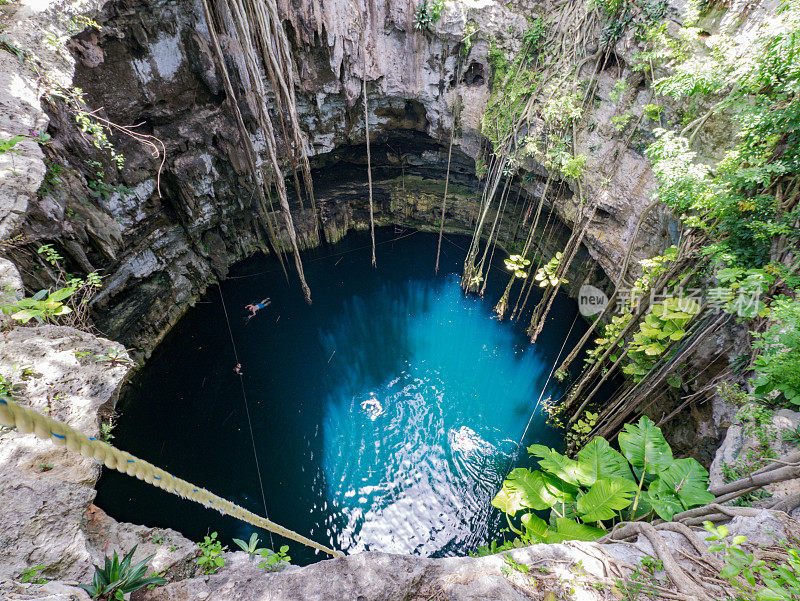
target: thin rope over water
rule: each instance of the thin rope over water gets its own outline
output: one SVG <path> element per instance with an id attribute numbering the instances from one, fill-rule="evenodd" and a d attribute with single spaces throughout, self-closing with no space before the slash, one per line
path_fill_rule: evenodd
<path id="1" fill-rule="evenodd" d="M 0 398 L 0 424 L 10 428 L 16 427 L 20 433 L 33 433 L 38 437 L 103 464 L 107 467 L 137 478 L 177 496 L 190 500 L 274 533 L 335 557 L 344 557 L 343 553 L 329 548 L 239 506 L 202 488 L 196 486 L 126 452 L 118 450 L 109 444 L 88 436 L 63 423 L 42 415 L 9 399 Z"/>
<path id="2" fill-rule="evenodd" d="M 249 407 L 241 375 L 237 374 L 240 383 L 243 401 L 248 422 L 256 468 L 262 499 L 265 517 L 269 518 L 268 514 L 265 494 L 258 456 L 254 436 Z M 221 300 L 232 345 L 237 365 L 240 363 L 239 361 L 237 349 L 231 327 L 226 306 L 220 285 L 217 285 Z M 274 540 L 270 531 L 270 542 L 274 550 Z"/>

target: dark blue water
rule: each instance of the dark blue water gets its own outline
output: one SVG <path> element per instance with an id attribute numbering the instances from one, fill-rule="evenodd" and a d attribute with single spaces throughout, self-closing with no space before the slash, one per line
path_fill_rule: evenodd
<path id="1" fill-rule="evenodd" d="M 249 407 L 269 518 L 319 541 L 352 553 L 367 549 L 438 556 L 465 553 L 499 536 L 503 524 L 489 503 L 517 458 L 520 439 L 539 400 L 564 392 L 549 376 L 558 353 L 567 353 L 585 328 L 573 300 L 559 297 L 537 345 L 528 344 L 522 323 L 498 322 L 491 311 L 508 279 L 499 254 L 486 298 L 464 297 L 458 282 L 468 238 L 448 237 L 444 243 L 439 277 L 433 277 L 437 236 L 413 231 L 378 230 L 378 270 L 371 268 L 368 234 L 352 234 L 329 250 L 305 254 L 304 261 L 315 304 L 307 307 L 293 278 L 289 288 L 274 260 L 259 256 L 236 266 L 220 290 L 215 286 L 166 337 L 125 395 L 114 444 L 261 514 L 264 510 L 240 380 L 232 370 L 238 358 L 243 367 L 241 379 Z M 252 527 L 113 472 L 103 474 L 96 503 L 116 519 L 173 528 L 196 540 L 217 529 L 223 539 L 248 538 Z M 538 442 L 559 447 L 559 436 L 535 413 L 523 445 Z M 243 306 L 269 295 L 273 303 L 248 323 Z M 313 554 L 294 544 L 290 555 L 301 564 L 315 559 Z M 235 355 L 226 323 L 226 307 L 237 351 Z"/>

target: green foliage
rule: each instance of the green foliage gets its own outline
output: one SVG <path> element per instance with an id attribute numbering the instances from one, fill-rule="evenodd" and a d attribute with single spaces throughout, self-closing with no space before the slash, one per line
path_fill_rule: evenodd
<path id="1" fill-rule="evenodd" d="M 754 364 L 756 374 L 754 394 L 763 399 L 770 399 L 776 392 L 785 400 L 795 405 L 800 405 L 800 301 L 782 297 L 775 300 L 770 309 L 770 325 L 763 333 L 757 334 L 754 346 L 759 352 Z"/>
<path id="2" fill-rule="evenodd" d="M 622 99 L 628 89 L 628 84 L 624 78 L 621 78 L 616 81 L 614 86 L 611 91 L 610 96 L 611 100 L 618 102 Z"/>
<path id="3" fill-rule="evenodd" d="M 130 565 L 137 546 L 127 553 L 120 562 L 116 550 L 111 558 L 106 555 L 104 567 L 95 566 L 95 572 L 92 585 L 78 585 L 88 592 L 93 599 L 123 601 L 123 595 L 133 592 L 148 585 L 157 585 L 167 583 L 166 579 L 157 575 L 146 577 L 147 563 L 152 559 L 152 555 L 137 564 Z"/>
<path id="4" fill-rule="evenodd" d="M 614 128 L 618 131 L 623 131 L 627 126 L 633 117 L 632 113 L 627 112 L 621 115 L 611 117 L 611 122 Z"/>
<path id="5" fill-rule="evenodd" d="M 526 278 L 528 275 L 526 269 L 530 264 L 530 260 L 526 259 L 520 255 L 511 255 L 509 258 L 504 260 L 506 269 L 513 272 L 516 278 Z"/>
<path id="6" fill-rule="evenodd" d="M 121 184 L 114 186 L 107 184 L 104 180 L 104 175 L 101 164 L 96 161 L 87 161 L 88 166 L 94 169 L 95 173 L 95 178 L 87 178 L 88 186 L 92 195 L 99 200 L 108 200 L 113 194 L 117 193 L 124 197 L 131 193 L 131 189 Z"/>
<path id="7" fill-rule="evenodd" d="M 14 147 L 28 136 L 18 135 L 14 136 L 7 140 L 0 140 L 0 154 L 3 154 L 11 152 L 19 152 L 15 150 L 14 151 Z"/>
<path id="8" fill-rule="evenodd" d="M 662 303 L 654 304 L 643 320 L 639 325 L 639 331 L 634 334 L 629 344 L 627 357 L 628 363 L 621 369 L 624 373 L 633 377 L 634 381 L 640 381 L 657 362 L 659 357 L 665 352 L 669 343 L 681 340 L 686 334 L 685 328 L 700 308 L 698 303 L 692 299 L 680 298 L 667 298 Z"/>
<path id="9" fill-rule="evenodd" d="M 0 312 L 11 315 L 13 319 L 21 323 L 27 323 L 32 319 L 40 323 L 51 322 L 57 317 L 71 312 L 71 308 L 65 305 L 63 301 L 75 293 L 75 288 L 67 287 L 55 291 L 49 294 L 47 290 L 41 290 L 31 297 L 17 300 L 9 304 L 0 305 Z"/>
<path id="10" fill-rule="evenodd" d="M 485 160 L 481 155 L 475 161 L 475 168 L 476 176 L 481 180 L 485 178 L 488 173 L 488 167 Z"/>
<path id="11" fill-rule="evenodd" d="M 661 560 L 655 559 L 644 555 L 631 574 L 626 579 L 617 579 L 617 587 L 624 596 L 625 601 L 638 601 L 646 596 L 655 598 L 658 597 L 658 592 L 652 585 L 658 583 L 655 577 L 657 573 L 663 570 L 663 564 Z"/>
<path id="12" fill-rule="evenodd" d="M 248 542 L 234 538 L 233 542 L 249 555 L 248 556 L 252 559 L 257 555 L 259 555 L 267 549 L 258 548 L 259 540 L 257 533 L 253 532 Z"/>
<path id="13" fill-rule="evenodd" d="M 417 6 L 414 13 L 414 29 L 418 31 L 432 31 L 432 27 L 440 18 L 444 5 L 444 0 L 421 0 Z"/>
<path id="14" fill-rule="evenodd" d="M 259 563 L 258 566 L 268 571 L 273 571 L 279 568 L 290 564 L 291 558 L 288 554 L 289 549 L 289 545 L 283 545 L 277 552 L 267 549 L 261 549 L 261 555 L 265 561 Z"/>
<path id="15" fill-rule="evenodd" d="M 643 107 L 644 113 L 647 117 L 653 121 L 658 121 L 664 108 L 663 106 L 652 104 L 647 104 Z"/>
<path id="16" fill-rule="evenodd" d="M 529 27 L 525 31 L 523 35 L 523 46 L 527 54 L 534 54 L 542 51 L 544 42 L 548 31 L 549 25 L 546 19 L 538 17 L 528 19 L 529 23 Z"/>
<path id="17" fill-rule="evenodd" d="M 737 598 L 743 601 L 789 601 L 800 597 L 800 554 L 796 548 L 789 548 L 783 561 L 772 559 L 768 562 L 757 558 L 754 554 L 747 552 L 743 545 L 747 542 L 745 536 L 734 536 L 728 541 L 729 532 L 726 526 L 714 527 L 711 522 L 704 522 L 704 527 L 709 534 L 708 541 L 719 542 L 708 549 L 712 551 L 723 552 L 725 564 L 720 573 L 720 577 L 725 578 L 738 593 Z"/>
<path id="18" fill-rule="evenodd" d="M 47 565 L 37 565 L 23 570 L 18 578 L 19 581 L 23 583 L 40 584 L 44 584 L 50 581 L 50 579 L 39 575 L 39 572 L 46 569 Z"/>
<path id="19" fill-rule="evenodd" d="M 124 156 L 116 150 L 109 137 L 112 132 L 108 122 L 100 121 L 93 111 L 89 111 L 83 97 L 83 90 L 75 87 L 70 89 L 55 88 L 48 90 L 47 95 L 52 98 L 59 98 L 64 100 L 74 116 L 77 126 L 94 147 L 100 150 L 108 151 L 112 162 L 118 170 L 124 166 Z"/>
<path id="20" fill-rule="evenodd" d="M 8 379 L 0 375 L 0 396 L 7 396 L 9 397 L 13 395 L 14 384 Z"/>
<path id="21" fill-rule="evenodd" d="M 646 150 L 659 181 L 659 198 L 680 214 L 688 225 L 703 228 L 712 241 L 705 250 L 716 262 L 731 268 L 763 268 L 768 264 L 773 237 L 784 236 L 796 244 L 800 233 L 794 225 L 799 212 L 785 210 L 776 193 L 781 184 L 796 178 L 800 169 L 800 103 L 795 99 L 800 86 L 800 66 L 795 58 L 800 50 L 800 38 L 797 34 L 800 13 L 796 0 L 784 4 L 787 27 L 773 28 L 760 39 L 760 50 L 748 61 L 730 61 L 722 44 L 712 50 L 712 60 L 704 60 L 698 54 L 679 63 L 673 75 L 656 82 L 658 92 L 678 98 L 698 98 L 714 94 L 725 95 L 713 110 L 728 108 L 738 132 L 735 145 L 715 167 L 713 171 L 697 163 L 687 140 L 674 133 L 657 130 L 658 140 Z"/>
<path id="22" fill-rule="evenodd" d="M 506 514 L 510 527 L 520 538 L 520 542 L 560 542 L 564 540 L 593 540 L 604 534 L 609 525 L 621 519 L 642 519 L 655 515 L 669 521 L 674 513 L 712 501 L 714 496 L 707 491 L 709 473 L 694 459 L 674 459 L 670 448 L 659 429 L 646 417 L 642 417 L 637 425 L 627 424 L 619 437 L 621 452 L 613 449 L 605 439 L 597 436 L 572 459 L 542 445 L 533 445 L 527 450 L 539 463 L 539 471 L 522 468 L 513 469 L 491 503 Z M 550 518 L 547 522 L 531 512 L 550 509 Z M 515 527 L 510 520 L 522 511 L 519 521 L 521 528 Z"/>
<path id="23" fill-rule="evenodd" d="M 115 424 L 111 422 L 102 422 L 101 425 L 101 437 L 100 437 L 102 441 L 108 443 L 115 437 L 113 433 L 112 434 Z"/>
<path id="24" fill-rule="evenodd" d="M 0 312 L 9 315 L 18 322 L 25 323 L 34 320 L 39 323 L 54 322 L 59 317 L 63 317 L 69 314 L 71 319 L 65 323 L 69 325 L 86 325 L 85 321 L 90 299 L 101 285 L 100 276 L 94 271 L 82 279 L 68 274 L 61 267 L 62 256 L 50 245 L 42 245 L 37 251 L 44 261 L 54 267 L 57 273 L 56 283 L 59 287 L 55 291 L 41 290 L 29 298 L 17 299 L 7 291 L 0 297 Z"/>
<path id="25" fill-rule="evenodd" d="M 225 560 L 222 556 L 222 553 L 227 550 L 227 546 L 223 546 L 217 539 L 217 532 L 213 532 L 210 536 L 205 536 L 203 542 L 197 544 L 201 551 L 201 555 L 197 561 L 198 565 L 204 574 L 211 574 L 216 573 L 219 569 L 225 565 Z"/>
<path id="26" fill-rule="evenodd" d="M 568 444 L 575 446 L 577 446 L 586 439 L 593 429 L 596 423 L 599 414 L 587 410 L 582 417 L 577 420 L 566 434 L 565 438 Z"/>
<path id="27" fill-rule="evenodd" d="M 45 160 L 46 172 L 38 193 L 43 195 L 54 191 L 57 187 L 63 183 L 61 176 L 63 172 L 62 166 L 53 160 Z"/>
<path id="28" fill-rule="evenodd" d="M 464 57 L 468 56 L 471 50 L 474 36 L 479 30 L 477 24 L 473 21 L 468 21 L 465 26 L 463 33 L 464 36 L 461 41 L 462 43 L 462 54 Z"/>
<path id="29" fill-rule="evenodd" d="M 534 279 L 538 282 L 540 287 L 555 286 L 561 283 L 569 283 L 566 279 L 561 278 L 560 281 L 557 275 L 558 269 L 563 256 L 563 252 L 557 252 L 553 258 L 546 264 L 541 267 L 535 274 Z"/>

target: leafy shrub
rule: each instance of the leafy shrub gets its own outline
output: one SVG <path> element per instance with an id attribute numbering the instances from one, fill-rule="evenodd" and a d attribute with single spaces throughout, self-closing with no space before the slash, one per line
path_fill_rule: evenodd
<path id="1" fill-rule="evenodd" d="M 258 548 L 259 540 L 258 535 L 254 532 L 251 536 L 248 543 L 242 540 L 234 538 L 233 542 L 249 555 L 250 559 L 261 553 L 267 549 Z"/>
<path id="2" fill-rule="evenodd" d="M 49 582 L 48 578 L 39 575 L 39 572 L 46 569 L 47 565 L 36 565 L 38 566 L 33 566 L 22 571 L 19 577 L 19 581 L 23 583 L 42 584 Z"/>
<path id="3" fill-rule="evenodd" d="M 432 31 L 432 27 L 440 18 L 444 5 L 444 0 L 421 0 L 416 9 L 414 15 L 414 29 L 418 31 Z"/>
<path id="4" fill-rule="evenodd" d="M 204 574 L 214 574 L 225 565 L 225 560 L 222 556 L 222 553 L 227 550 L 227 546 L 222 546 L 221 542 L 217 540 L 217 532 L 213 532 L 210 536 L 205 536 L 203 542 L 197 544 L 201 552 L 201 557 L 196 561 Z"/>
<path id="5" fill-rule="evenodd" d="M 784 297 L 776 300 L 770 311 L 771 324 L 764 333 L 758 335 L 754 347 L 760 351 L 755 360 L 755 369 L 756 373 L 754 394 L 762 398 L 768 398 L 777 391 L 785 399 L 795 405 L 800 405 L 800 302 Z"/>
<path id="6" fill-rule="evenodd" d="M 123 601 L 124 595 L 149 585 L 159 585 L 168 582 L 163 577 L 156 575 L 145 577 L 148 562 L 152 559 L 152 555 L 134 565 L 130 565 L 137 546 L 127 553 L 120 562 L 116 550 L 111 558 L 106 555 L 104 567 L 95 566 L 96 569 L 92 585 L 78 585 L 88 592 L 93 599 Z"/>
<path id="7" fill-rule="evenodd" d="M 723 551 L 725 564 L 719 575 L 728 581 L 738 593 L 736 598 L 743 601 L 787 601 L 800 598 L 800 554 L 796 548 L 788 549 L 785 560 L 780 562 L 774 559 L 765 561 L 746 551 L 743 546 L 746 542 L 746 536 L 734 536 L 729 541 L 725 540 L 729 534 L 727 527 L 723 526 L 714 527 L 711 522 L 704 522 L 704 527 L 711 535 L 706 540 L 718 543 L 709 547 L 709 551 Z"/>
<path id="8" fill-rule="evenodd" d="M 288 554 L 289 548 L 288 544 L 280 547 L 278 553 L 268 549 L 261 549 L 261 556 L 266 560 L 259 563 L 258 566 L 268 571 L 273 571 L 283 566 L 290 564 L 291 558 Z"/>
<path id="9" fill-rule="evenodd" d="M 640 381 L 657 362 L 659 357 L 666 351 L 667 345 L 671 342 L 681 340 L 686 334 L 685 328 L 692 318 L 700 309 L 699 305 L 695 300 L 684 298 L 667 298 L 661 303 L 653 305 L 650 311 L 639 325 L 639 331 L 634 334 L 628 348 L 628 363 L 621 369 L 624 373 L 633 377 L 634 381 Z"/>
<path id="10" fill-rule="evenodd" d="M 608 526 L 621 519 L 642 519 L 656 515 L 670 521 L 675 513 L 713 501 L 714 497 L 708 490 L 708 472 L 693 458 L 674 460 L 670 447 L 659 430 L 648 417 L 642 417 L 637 425 L 627 424 L 619 436 L 620 452 L 613 449 L 605 439 L 597 436 L 571 459 L 542 445 L 532 445 L 527 451 L 539 460 L 539 471 L 522 468 L 513 469 L 491 504 L 505 513 L 510 527 L 524 542 L 560 542 L 564 540 L 593 540 L 605 534 Z M 514 526 L 509 519 L 524 510 L 520 519 L 521 529 Z M 549 522 L 540 518 L 533 511 L 550 510 Z"/>
<path id="11" fill-rule="evenodd" d="M 71 287 L 66 287 L 48 294 L 48 290 L 41 290 L 31 297 L 17 300 L 8 304 L 0 305 L 0 311 L 4 314 L 10 314 L 12 318 L 22 323 L 27 323 L 32 319 L 40 323 L 53 321 L 55 317 L 72 312 L 71 308 L 62 303 L 76 291 Z"/>

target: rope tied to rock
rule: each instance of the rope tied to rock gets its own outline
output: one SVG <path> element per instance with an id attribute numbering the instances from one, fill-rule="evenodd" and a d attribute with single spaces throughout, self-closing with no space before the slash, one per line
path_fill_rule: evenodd
<path id="1" fill-rule="evenodd" d="M 90 437 L 61 422 L 55 420 L 6 398 L 0 398 L 0 425 L 16 429 L 22 433 L 33 433 L 40 439 L 49 440 L 56 445 L 95 460 L 109 468 L 137 478 L 177 496 L 190 500 L 246 522 L 335 557 L 344 557 L 343 553 L 327 547 L 241 507 L 221 497 L 177 477 L 151 464 L 94 437 Z"/>

